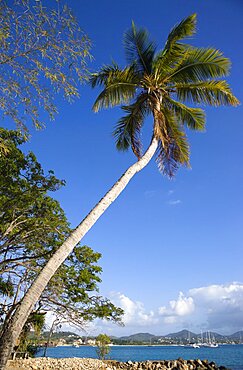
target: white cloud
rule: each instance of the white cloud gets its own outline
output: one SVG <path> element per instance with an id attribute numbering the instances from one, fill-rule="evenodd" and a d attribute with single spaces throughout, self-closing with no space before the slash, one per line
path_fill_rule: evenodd
<path id="1" fill-rule="evenodd" d="M 223 285 L 213 285 L 190 289 L 187 293 L 179 292 L 178 297 L 169 301 L 168 304 L 161 306 L 153 311 L 147 312 L 144 304 L 140 302 L 136 302 L 122 293 L 116 293 L 116 304 L 124 309 L 125 313 L 124 322 L 126 326 L 132 327 L 139 331 L 139 327 L 145 326 L 152 332 L 166 334 L 166 331 L 180 330 L 186 328 L 200 332 L 201 329 L 216 330 L 223 334 L 232 333 L 243 328 L 243 284 L 237 283 L 232 283 Z"/>
<path id="2" fill-rule="evenodd" d="M 196 288 L 190 289 L 189 293 L 193 298 L 196 305 L 200 311 L 204 313 L 209 327 L 218 330 L 228 332 L 236 330 L 242 330 L 243 326 L 243 284 L 234 282 L 223 285 L 212 285 L 205 287 Z"/>
<path id="3" fill-rule="evenodd" d="M 171 189 L 172 190 L 169 190 L 167 194 L 170 199 L 170 200 L 167 201 L 167 205 L 168 204 L 172 206 L 175 206 L 180 204 L 181 203 L 182 203 L 180 199 L 173 199 L 171 198 L 175 198 L 175 191 Z"/>
<path id="4" fill-rule="evenodd" d="M 169 317 L 164 317 L 164 323 L 167 324 L 175 324 L 177 321 L 177 317 L 173 316 L 167 316 Z"/>
<path id="5" fill-rule="evenodd" d="M 98 320 L 91 324 L 88 332 L 93 335 L 103 332 L 109 333 L 109 335 L 116 335 L 121 336 L 143 331 L 150 332 L 156 334 L 167 334 L 171 332 L 178 331 L 186 328 L 199 333 L 202 330 L 215 330 L 222 334 L 231 334 L 236 331 L 243 329 L 243 284 L 239 283 L 231 283 L 223 285 L 212 285 L 189 289 L 187 293 L 179 292 L 178 297 L 170 300 L 167 304 L 161 306 L 151 311 L 147 310 L 145 306 L 142 302 L 133 300 L 123 293 L 117 292 L 113 292 L 110 297 L 111 301 L 117 306 L 122 308 L 125 313 L 123 320 L 125 327 L 123 328 L 109 322 Z"/>
<path id="6" fill-rule="evenodd" d="M 183 293 L 181 291 L 177 300 L 170 301 L 170 305 L 172 310 L 174 311 L 176 315 L 181 316 L 189 315 L 190 314 L 194 311 L 195 307 L 194 302 L 192 297 L 185 297 Z"/>
<path id="7" fill-rule="evenodd" d="M 195 308 L 194 302 L 192 297 L 185 297 L 183 293 L 181 291 L 178 296 L 177 300 L 171 300 L 169 303 L 168 307 L 164 306 L 159 307 L 158 312 L 160 319 L 162 319 L 165 324 L 173 324 L 181 322 L 181 318 L 192 314 Z"/>
<path id="8" fill-rule="evenodd" d="M 174 200 L 168 201 L 168 204 L 171 205 L 177 205 L 181 203 L 181 200 L 177 199 L 179 200 Z"/>
<path id="9" fill-rule="evenodd" d="M 164 306 L 160 307 L 158 311 L 161 316 L 172 316 L 170 315 L 179 316 L 183 316 L 191 314 L 194 311 L 195 307 L 194 302 L 192 297 L 185 297 L 183 293 L 181 292 L 180 292 L 177 300 L 171 300 L 169 303 L 169 307 L 167 308 Z"/>
<path id="10" fill-rule="evenodd" d="M 242 284 L 234 282 L 226 285 L 211 285 L 206 287 L 194 288 L 189 290 L 190 294 L 191 294 L 198 299 L 201 303 L 214 302 L 228 300 L 234 303 L 240 299 L 241 302 L 243 299 L 243 284 Z"/>
<path id="11" fill-rule="evenodd" d="M 138 301 L 134 301 L 132 300 L 124 294 L 120 293 L 112 293 L 111 298 L 114 304 L 115 304 L 120 307 L 124 310 L 124 314 L 123 321 L 126 326 L 129 325 L 133 325 L 135 324 L 139 326 L 144 326 L 157 323 L 157 319 L 156 319 L 153 311 L 150 311 L 146 313 L 145 310 L 143 303 L 142 303 Z"/>

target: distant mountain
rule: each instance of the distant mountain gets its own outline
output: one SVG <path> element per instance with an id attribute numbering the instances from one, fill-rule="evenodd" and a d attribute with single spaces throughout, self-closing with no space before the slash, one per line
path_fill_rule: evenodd
<path id="1" fill-rule="evenodd" d="M 234 340 L 241 340 L 242 343 L 243 341 L 243 331 L 239 331 L 231 335 L 228 335 L 227 337 Z"/>
<path id="2" fill-rule="evenodd" d="M 205 341 L 206 338 L 207 340 L 209 336 L 209 334 L 211 339 L 213 339 L 214 338 L 218 340 L 225 338 L 228 338 L 229 336 L 222 335 L 215 332 L 209 331 L 210 332 L 206 332 L 202 333 L 202 336 Z M 201 339 L 201 334 L 199 336 Z"/>
<path id="3" fill-rule="evenodd" d="M 164 337 L 175 339 L 185 340 L 190 339 L 200 339 L 201 341 L 202 337 L 204 341 L 209 339 L 210 336 L 210 339 L 222 340 L 226 338 L 233 339 L 237 339 L 239 340 L 241 338 L 243 339 L 243 332 L 242 332 L 238 332 L 234 334 L 230 335 L 222 335 L 218 333 L 210 331 L 205 332 L 198 334 L 191 332 L 187 330 L 183 330 L 181 331 L 176 333 L 172 333 L 168 334 L 165 336 Z M 241 333 L 241 336 L 240 337 L 240 333 Z"/>
<path id="4" fill-rule="evenodd" d="M 116 339 L 120 341 L 129 342 L 127 343 L 137 342 L 152 343 L 162 338 L 175 340 L 184 342 L 190 340 L 190 341 L 197 340 L 201 340 L 203 336 L 203 341 L 208 340 L 209 334 L 211 339 L 216 339 L 217 341 L 226 340 L 235 340 L 239 341 L 239 340 L 243 342 L 243 331 L 237 332 L 231 335 L 222 335 L 218 333 L 210 331 L 210 335 L 209 332 L 206 332 L 198 334 L 185 329 L 175 333 L 170 333 L 166 335 L 155 335 L 148 333 L 138 333 L 128 336 L 124 336 Z"/>
<path id="5" fill-rule="evenodd" d="M 148 333 L 138 333 L 127 336 L 118 337 L 112 336 L 111 337 L 112 340 L 122 342 L 131 343 L 155 343 L 162 342 L 164 343 L 169 341 L 170 339 L 179 342 L 187 342 L 188 340 L 193 341 L 197 340 L 201 340 L 203 335 L 203 341 L 206 341 L 208 338 L 208 331 L 201 334 L 197 334 L 190 331 L 184 329 L 184 330 L 174 333 L 170 333 L 166 335 L 155 335 Z M 210 332 L 210 336 L 211 340 L 214 339 L 218 341 L 232 341 L 243 342 L 243 331 L 239 331 L 230 335 L 222 335 L 215 332 Z M 80 336 L 78 334 L 71 332 L 64 332 L 59 332 L 53 333 L 52 338 L 54 339 L 76 337 L 78 338 Z M 49 332 L 42 333 L 43 338 L 48 337 Z"/>
<path id="6" fill-rule="evenodd" d="M 149 341 L 158 338 L 156 336 L 149 333 L 138 333 L 128 336 L 121 337 L 118 339 L 122 341 L 133 342 L 151 342 Z"/>
<path id="7" fill-rule="evenodd" d="M 163 337 L 175 339 L 183 339 L 187 340 L 188 339 L 197 338 L 198 336 L 198 334 L 196 334 L 187 330 L 182 330 L 182 331 L 175 333 L 171 333 L 164 336 Z"/>

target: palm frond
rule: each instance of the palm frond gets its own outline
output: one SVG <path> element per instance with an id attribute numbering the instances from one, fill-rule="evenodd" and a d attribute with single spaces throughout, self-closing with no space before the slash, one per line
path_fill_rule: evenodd
<path id="1" fill-rule="evenodd" d="M 170 50 L 171 46 L 174 44 L 178 41 L 193 35 L 196 31 L 196 14 L 194 13 L 181 21 L 181 22 L 173 27 L 168 36 L 167 41 L 165 45 L 164 51 L 166 51 Z"/>
<path id="2" fill-rule="evenodd" d="M 156 161 L 158 164 L 159 170 L 164 174 L 172 178 L 180 165 L 184 165 L 189 166 L 189 145 L 185 134 L 183 128 L 178 122 L 175 115 L 169 110 L 164 107 L 160 113 L 161 119 L 156 122 L 155 135 L 159 141 L 158 152 Z"/>
<path id="3" fill-rule="evenodd" d="M 106 86 L 107 82 L 108 79 L 112 77 L 110 76 L 116 75 L 120 70 L 120 69 L 116 63 L 114 62 L 110 65 L 105 65 L 101 68 L 99 72 L 95 73 L 92 73 L 89 79 L 89 82 L 92 87 L 93 88 L 97 86 Z"/>
<path id="4" fill-rule="evenodd" d="M 92 109 L 96 112 L 102 108 L 106 108 L 121 104 L 127 104 L 134 96 L 139 83 L 139 79 L 137 74 L 133 67 L 133 66 L 122 69 L 108 69 L 103 70 L 95 76 L 94 75 L 91 81 L 93 85 L 97 84 L 104 85 L 104 90 L 100 93 L 95 102 Z"/>
<path id="5" fill-rule="evenodd" d="M 179 122 L 191 129 L 195 130 L 202 131 L 205 129 L 205 113 L 202 109 L 189 107 L 168 97 L 164 98 L 164 107 L 173 112 L 176 116 Z"/>
<path id="6" fill-rule="evenodd" d="M 155 76 L 156 76 L 158 81 L 163 82 L 166 78 L 167 76 L 171 75 L 174 71 L 174 70 L 179 68 L 179 67 L 183 62 L 185 58 L 185 56 L 187 52 L 191 47 L 190 45 L 179 43 L 175 43 L 170 49 L 169 51 L 165 52 L 164 50 L 160 52 L 154 57 L 152 71 Z"/>
<path id="7" fill-rule="evenodd" d="M 208 80 L 226 76 L 228 74 L 230 66 L 230 60 L 224 56 L 220 51 L 212 48 L 191 48 L 187 50 L 183 62 L 176 66 L 173 72 L 167 76 L 166 80 L 178 83 L 196 82 Z"/>
<path id="8" fill-rule="evenodd" d="M 171 72 L 171 68 L 176 64 L 178 64 L 179 59 L 184 57 L 184 53 L 191 46 L 186 44 L 180 43 L 178 41 L 193 35 L 196 30 L 196 14 L 192 14 L 183 20 L 172 29 L 168 36 L 164 49 L 154 58 L 153 69 L 154 72 L 159 74 L 167 72 L 167 73 Z"/>
<path id="9" fill-rule="evenodd" d="M 178 99 L 183 102 L 187 102 L 200 103 L 208 104 L 213 106 L 228 105 L 237 106 L 239 103 L 238 99 L 234 96 L 227 82 L 220 80 L 218 81 L 206 81 L 195 83 L 187 83 L 189 84 L 182 83 L 176 84 L 175 87 Z"/>
<path id="10" fill-rule="evenodd" d="M 121 107 L 126 112 L 126 116 L 122 117 L 119 121 L 113 133 L 116 139 L 116 146 L 118 150 L 124 150 L 122 151 L 128 150 L 130 146 L 135 154 L 139 159 L 141 156 L 141 146 L 140 133 L 142 125 L 144 121 L 145 116 L 148 114 L 149 110 L 147 102 L 147 94 L 140 94 L 135 103 L 128 106 Z"/>
<path id="11" fill-rule="evenodd" d="M 129 64 L 134 64 L 139 72 L 144 73 L 145 71 L 148 75 L 151 71 L 152 67 L 152 63 L 156 48 L 154 43 L 150 41 L 148 33 L 145 29 L 141 29 L 137 30 L 133 21 L 132 26 L 124 35 L 124 46 L 125 50 L 126 58 Z"/>

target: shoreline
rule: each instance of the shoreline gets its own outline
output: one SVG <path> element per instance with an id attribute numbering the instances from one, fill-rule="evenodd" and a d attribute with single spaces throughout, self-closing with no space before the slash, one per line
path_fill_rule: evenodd
<path id="1" fill-rule="evenodd" d="M 111 349 L 113 347 L 187 347 L 187 345 L 185 344 L 164 344 L 166 345 L 160 344 L 114 344 L 110 345 Z M 62 344 L 64 345 L 51 346 L 47 348 L 63 348 L 61 347 L 70 348 L 83 348 L 88 347 L 92 348 L 97 348 L 97 346 L 93 345 L 81 345 L 78 347 L 76 347 L 72 345 Z M 243 346 L 243 343 L 231 344 L 233 343 L 218 343 L 218 346 L 233 346 L 231 345 L 238 346 Z M 39 349 L 46 348 L 41 346 L 40 346 Z M 200 348 L 204 348 L 204 346 L 200 346 Z"/>
<path id="2" fill-rule="evenodd" d="M 210 362 L 207 360 L 193 359 L 195 360 L 185 360 L 181 358 L 174 360 L 147 361 L 135 362 L 130 361 L 124 362 L 109 360 L 100 360 L 88 358 L 64 358 L 60 359 L 44 357 L 38 358 L 9 360 L 6 370 L 227 370 L 226 367 L 217 365 L 215 362 Z"/>

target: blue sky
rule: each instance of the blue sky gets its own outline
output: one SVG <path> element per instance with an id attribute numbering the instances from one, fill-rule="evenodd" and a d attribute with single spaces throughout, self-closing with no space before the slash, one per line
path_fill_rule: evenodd
<path id="1" fill-rule="evenodd" d="M 188 133 L 191 149 L 191 171 L 182 167 L 172 181 L 160 175 L 154 160 L 135 177 L 122 194 L 86 236 L 82 242 L 102 253 L 101 263 L 103 270 L 100 292 L 109 297 L 126 310 L 125 328 L 99 323 L 90 327 L 90 332 L 105 331 L 115 335 L 125 335 L 133 332 L 148 331 L 157 334 L 164 334 L 186 327 L 200 332 L 200 327 L 229 333 L 243 328 L 243 286 L 242 253 L 243 227 L 242 166 L 243 148 L 242 105 L 237 108 L 206 108 L 208 130 L 204 133 Z M 130 153 L 117 153 L 111 133 L 121 113 L 118 108 L 94 114 L 91 109 L 98 91 L 84 85 L 80 90 L 82 98 L 71 105 L 58 97 L 59 113 L 54 122 L 48 123 L 45 130 L 37 132 L 33 131 L 31 141 L 25 148 L 34 151 L 45 169 L 53 169 L 57 177 L 65 179 L 67 186 L 54 195 L 63 207 L 72 226 L 76 226 L 87 213 L 136 158 Z M 194 12 L 198 13 L 198 31 L 191 42 L 198 46 L 213 46 L 223 51 L 232 61 L 232 70 L 228 80 L 238 100 L 243 101 L 242 92 L 243 79 L 242 74 L 243 4 L 241 0 L 216 0 L 212 1 L 198 0 L 152 0 L 148 3 L 142 0 L 124 0 L 80 1 L 68 0 L 69 4 L 93 43 L 92 54 L 94 58 L 89 68 L 93 71 L 114 59 L 121 65 L 125 64 L 122 43 L 122 35 L 134 19 L 136 25 L 146 27 L 157 44 L 158 48 L 162 48 L 170 29 L 183 18 Z M 149 139 L 149 126 L 143 133 L 145 144 Z"/>

